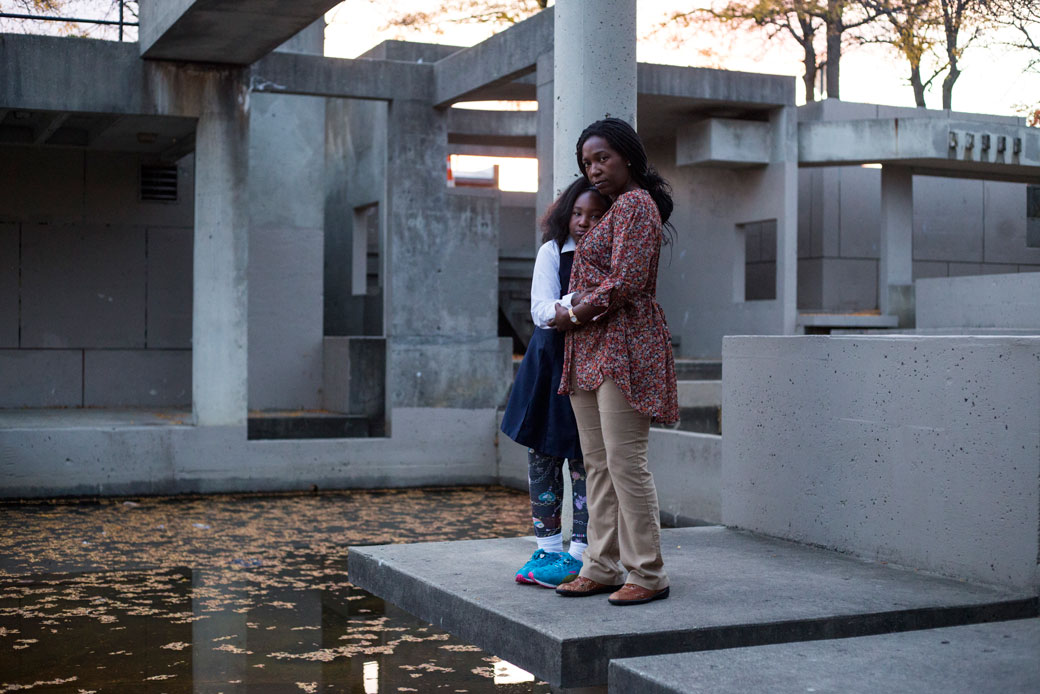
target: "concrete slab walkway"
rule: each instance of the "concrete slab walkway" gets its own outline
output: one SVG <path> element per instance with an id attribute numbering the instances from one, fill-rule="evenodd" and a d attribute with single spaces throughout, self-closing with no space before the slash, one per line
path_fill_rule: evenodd
<path id="1" fill-rule="evenodd" d="M 623 608 L 611 606 L 604 596 L 566 600 L 545 589 L 512 583 L 513 572 L 535 547 L 524 538 L 389 546 L 351 547 L 349 557 L 350 582 L 535 674 L 557 688 L 605 687 L 609 660 L 618 658 L 863 635 L 1037 616 L 1037 597 L 881 565 L 823 550 L 715 526 L 663 530 L 663 550 L 672 585 L 671 598 L 642 606 Z"/>
<path id="2" fill-rule="evenodd" d="M 744 694 L 748 692 L 841 692 L 845 694 L 874 694 L 878 692 L 913 692 L 917 694 L 951 694 L 983 692 L 1040 692 L 1040 618 L 863 637 L 733 649 L 722 652 L 699 652 L 614 660 L 609 669 L 609 693 L 639 692 L 643 694 L 694 694 L 707 691 L 716 694 Z"/>

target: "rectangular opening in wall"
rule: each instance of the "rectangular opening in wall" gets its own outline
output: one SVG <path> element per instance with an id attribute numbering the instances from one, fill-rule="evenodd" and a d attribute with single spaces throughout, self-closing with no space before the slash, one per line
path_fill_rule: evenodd
<path id="1" fill-rule="evenodd" d="M 382 335 L 383 290 L 383 246 L 379 203 L 372 203 L 354 208 L 352 248 L 352 272 L 351 281 L 352 295 L 363 298 L 362 335 Z"/>
<path id="2" fill-rule="evenodd" d="M 751 222 L 737 225 L 739 235 L 743 236 L 744 257 L 742 266 L 743 274 L 743 301 L 776 300 L 776 292 L 777 220 L 771 219 L 755 222 Z"/>
<path id="3" fill-rule="evenodd" d="M 1040 248 L 1040 185 L 1032 185 L 1027 186 L 1026 235 L 1026 244 L 1028 248 Z"/>
<path id="4" fill-rule="evenodd" d="M 177 202 L 178 184 L 178 171 L 176 165 L 142 165 L 140 169 L 139 188 L 139 198 L 143 201 L 166 202 Z"/>

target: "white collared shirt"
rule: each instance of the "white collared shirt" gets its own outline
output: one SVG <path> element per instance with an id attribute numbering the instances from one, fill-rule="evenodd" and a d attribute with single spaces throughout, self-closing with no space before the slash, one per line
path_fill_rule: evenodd
<path id="1" fill-rule="evenodd" d="M 568 294 L 561 299 L 560 295 L 561 289 L 559 277 L 560 257 L 562 252 L 574 252 L 576 245 L 572 237 L 568 236 L 567 240 L 561 250 L 555 241 L 548 241 L 539 248 L 536 258 L 532 280 L 531 293 L 531 313 L 534 323 L 538 328 L 549 329 L 548 322 L 555 317 L 555 306 L 558 302 L 565 308 L 572 308 L 571 299 L 574 294 Z"/>

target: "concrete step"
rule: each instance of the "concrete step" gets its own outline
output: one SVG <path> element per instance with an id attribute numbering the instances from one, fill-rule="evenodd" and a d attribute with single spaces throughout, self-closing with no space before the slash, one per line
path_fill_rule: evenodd
<path id="1" fill-rule="evenodd" d="M 680 380 L 677 382 L 678 398 L 680 408 L 697 407 L 721 407 L 722 401 L 722 380 Z"/>
<path id="2" fill-rule="evenodd" d="M 721 410 L 720 406 L 684 407 L 680 406 L 680 421 L 675 425 L 653 425 L 663 428 L 698 433 L 721 435 Z"/>
<path id="3" fill-rule="evenodd" d="M 1036 618 L 862 637 L 677 654 L 614 660 L 609 667 L 609 691 L 613 694 L 694 694 L 705 691 L 715 694 L 745 694 L 749 692 L 841 692 L 848 694 L 875 694 L 879 692 L 913 692 L 917 694 L 974 694 L 978 692 L 1040 692 L 1040 620 Z"/>
<path id="4" fill-rule="evenodd" d="M 686 359 L 681 358 L 675 360 L 676 376 L 678 381 L 705 380 L 721 381 L 722 376 L 722 360 Z"/>
<path id="5" fill-rule="evenodd" d="M 288 412 L 250 412 L 248 419 L 247 438 L 252 440 L 349 438 L 364 438 L 384 435 L 385 426 L 382 421 L 374 421 L 363 415 L 351 415 L 335 413 L 286 411 Z"/>
<path id="6" fill-rule="evenodd" d="M 1037 595 L 916 573 L 816 548 L 716 526 L 663 530 L 662 547 L 671 582 L 670 599 L 620 610 L 601 597 L 568 600 L 540 587 L 514 584 L 513 573 L 536 547 L 529 538 L 349 548 L 350 582 L 530 672 L 558 688 L 606 687 L 608 662 L 618 658 L 829 638 L 838 638 L 1038 616 Z"/>

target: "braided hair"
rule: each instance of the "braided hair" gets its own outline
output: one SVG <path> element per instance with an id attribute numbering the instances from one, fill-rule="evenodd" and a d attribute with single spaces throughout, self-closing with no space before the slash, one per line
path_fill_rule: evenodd
<path id="1" fill-rule="evenodd" d="M 611 201 L 588 182 L 587 178 L 579 177 L 572 182 L 549 208 L 539 224 L 543 232 L 541 242 L 545 243 L 553 239 L 562 250 L 570 232 L 570 220 L 573 209 L 579 197 L 586 192 L 590 192 L 601 198 L 605 208 L 610 208 Z"/>
<path id="2" fill-rule="evenodd" d="M 610 146 L 630 163 L 630 171 L 633 179 L 639 186 L 647 191 L 656 204 L 663 224 L 669 231 L 669 235 L 674 234 L 674 227 L 668 222 L 674 207 L 671 192 L 671 187 L 649 162 L 641 140 L 630 124 L 618 118 L 606 118 L 593 123 L 584 129 L 577 142 L 576 153 L 579 170 L 585 175 L 585 168 L 583 164 L 582 149 L 586 141 L 591 137 L 598 136 L 604 138 Z"/>

